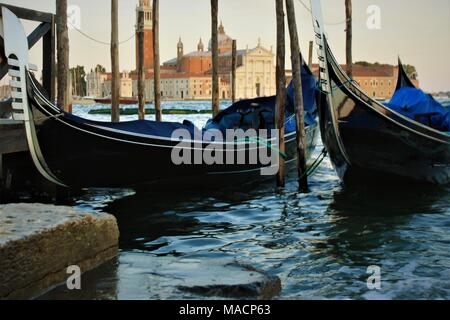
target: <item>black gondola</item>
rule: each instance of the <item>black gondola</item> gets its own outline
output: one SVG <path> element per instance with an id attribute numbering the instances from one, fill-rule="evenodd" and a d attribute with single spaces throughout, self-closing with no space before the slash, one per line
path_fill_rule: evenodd
<path id="1" fill-rule="evenodd" d="M 271 136 L 261 141 L 255 141 L 255 137 L 238 141 L 206 139 L 204 131 L 198 129 L 191 123 L 175 123 L 144 121 L 127 122 L 114 124 L 87 120 L 63 112 L 48 99 L 39 84 L 28 70 L 26 38 L 19 20 L 7 9 L 3 7 L 3 16 L 5 49 L 11 69 L 15 116 L 25 121 L 29 147 L 34 163 L 41 174 L 49 180 L 60 185 L 74 187 L 130 187 L 153 184 L 189 188 L 200 185 L 210 188 L 225 184 L 241 183 L 264 178 L 261 170 L 272 171 L 270 166 L 278 167 L 273 163 L 268 163 L 258 156 L 257 161 L 249 162 L 249 151 L 267 151 L 277 144 L 276 136 Z M 274 129 L 275 96 L 241 101 L 222 112 L 208 123 L 207 128 L 216 130 L 229 129 Z M 196 155 L 209 151 L 215 154 L 222 149 L 226 159 L 233 158 L 235 164 L 206 163 L 203 161 L 197 162 Z M 296 162 L 296 138 L 295 128 L 285 135 L 287 164 Z M 308 155 L 315 149 L 318 126 L 315 119 L 307 125 Z M 180 164 L 173 161 L 173 150 L 186 153 L 193 164 Z M 173 136 L 174 130 L 182 129 L 190 134 L 192 138 L 184 139 L 182 146 L 179 139 Z M 244 149 L 245 161 L 238 164 L 237 158 L 241 156 Z M 306 69 L 302 72 L 309 77 L 313 77 L 310 71 Z M 268 151 L 269 154 L 278 153 L 276 148 Z M 310 90 L 315 91 L 314 84 Z M 315 116 L 313 111 L 309 116 Z"/>
<path id="2" fill-rule="evenodd" d="M 333 164 L 341 180 L 347 185 L 358 184 L 379 184 L 389 182 L 412 182 L 445 185 L 450 183 L 450 135 L 446 132 L 435 129 L 416 118 L 412 119 L 369 97 L 354 81 L 350 79 L 337 62 L 329 47 L 323 28 L 320 1 L 313 1 L 313 20 L 320 56 L 320 77 L 321 89 L 326 96 L 327 102 L 319 105 L 320 126 L 322 134 L 322 139 L 328 151 Z M 406 87 L 413 87 L 400 62 L 397 92 Z M 419 116 L 433 116 L 424 114 Z"/>

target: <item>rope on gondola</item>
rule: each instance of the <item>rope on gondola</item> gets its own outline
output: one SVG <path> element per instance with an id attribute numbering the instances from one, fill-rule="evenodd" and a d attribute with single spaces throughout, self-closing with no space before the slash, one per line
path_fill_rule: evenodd
<path id="1" fill-rule="evenodd" d="M 283 152 L 279 149 L 272 146 L 272 143 L 268 142 L 268 140 L 265 141 L 261 139 L 258 137 L 247 137 L 244 139 L 239 139 L 235 140 L 236 143 L 240 143 L 245 142 L 245 143 L 249 142 L 253 142 L 257 144 L 257 145 L 261 145 L 266 147 L 280 154 L 280 155 L 285 161 L 287 158 L 287 154 Z"/>
<path id="2" fill-rule="evenodd" d="M 300 178 L 300 179 L 307 175 L 308 177 L 313 175 L 317 170 L 322 163 L 326 157 L 328 153 L 326 149 L 327 148 L 324 148 L 318 157 L 307 169 Z"/>
<path id="3" fill-rule="evenodd" d="M 301 0 L 297 0 L 309 13 L 313 13 L 312 12 L 311 8 L 310 8 Z M 327 23 L 325 23 L 326 25 L 331 26 L 342 25 L 346 23 L 346 20 L 345 20 L 341 22 Z"/>
<path id="4" fill-rule="evenodd" d="M 266 147 L 280 154 L 280 155 L 285 161 L 287 158 L 287 154 L 283 152 L 277 148 L 273 147 L 272 145 L 268 140 L 264 141 L 262 140 L 258 137 L 247 137 L 244 139 L 239 139 L 235 141 L 236 143 L 249 142 L 254 142 L 258 145 L 261 145 Z M 290 121 L 297 116 L 294 114 L 287 118 L 286 123 Z"/>
<path id="5" fill-rule="evenodd" d="M 326 148 L 323 148 L 322 152 L 319 155 L 300 177 L 300 179 L 304 177 L 306 175 L 309 177 L 313 175 L 317 170 L 328 155 L 328 152 Z M 246 139 L 242 140 L 236 140 L 236 142 L 256 142 L 257 144 L 265 146 L 269 148 L 278 152 L 285 160 L 287 159 L 287 155 L 276 148 L 273 148 L 271 143 L 268 143 L 263 141 L 259 138 L 255 138 L 247 137 Z"/>

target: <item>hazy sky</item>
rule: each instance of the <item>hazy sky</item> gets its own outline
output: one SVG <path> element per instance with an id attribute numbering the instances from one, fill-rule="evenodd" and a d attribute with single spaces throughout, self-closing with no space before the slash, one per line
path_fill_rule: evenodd
<path id="1" fill-rule="evenodd" d="M 362 60 L 395 64 L 399 54 L 405 63 L 412 64 L 417 67 L 422 88 L 429 91 L 450 90 L 450 0 L 353 0 L 354 26 L 354 61 Z M 200 37 L 206 45 L 210 37 L 210 0 L 160 0 L 160 42 L 162 61 L 168 60 L 176 56 L 176 44 L 180 35 L 184 43 L 185 53 L 195 50 Z M 239 48 L 254 47 L 260 37 L 262 44 L 268 48 L 276 45 L 275 10 L 275 0 L 219 0 L 219 14 L 224 24 L 227 34 L 237 39 Z M 110 0 L 69 0 L 69 5 L 78 5 L 81 10 L 81 30 L 96 39 L 107 42 L 110 38 Z M 99 63 L 110 69 L 110 58 L 109 47 L 92 41 L 83 36 L 75 30 L 69 32 L 70 42 L 70 65 L 84 65 L 88 70 Z M 325 22 L 329 24 L 326 28 L 329 36 L 333 51 L 340 61 L 345 61 L 345 26 L 341 23 L 345 18 L 344 0 L 322 0 Z M 135 11 L 138 0 L 119 0 L 120 41 L 127 39 L 134 33 Z M 299 0 L 295 0 L 302 49 L 306 55 L 308 41 L 313 39 L 311 16 Z M 2 2 L 49 12 L 55 12 L 55 0 L 8 0 Z M 130 70 L 135 67 L 134 39 L 120 46 L 120 59 L 121 69 Z M 369 30 L 366 23 L 369 17 L 367 10 L 370 5 L 377 5 L 381 10 L 381 30 Z M 30 61 L 40 65 L 41 55 L 40 45 L 32 51 Z M 27 22 L 26 29 L 31 31 L 32 25 Z M 309 0 L 301 0 L 309 7 Z M 290 68 L 289 59 L 286 67 Z"/>

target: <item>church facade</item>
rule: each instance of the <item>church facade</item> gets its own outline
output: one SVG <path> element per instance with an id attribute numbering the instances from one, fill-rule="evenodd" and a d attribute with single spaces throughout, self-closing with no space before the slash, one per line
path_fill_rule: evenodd
<path id="1" fill-rule="evenodd" d="M 236 91 L 236 95 L 237 99 L 243 99 L 274 95 L 276 90 L 275 79 L 275 56 L 271 48 L 270 50 L 262 46 L 259 40 L 257 46 L 252 49 L 237 50 Z M 189 77 L 206 77 L 211 83 L 212 71 L 212 64 L 211 41 L 209 41 L 207 52 L 201 38 L 195 51 L 184 54 L 184 45 L 180 38 L 177 47 L 177 57 L 163 63 L 163 70 L 171 70 L 179 74 L 183 74 Z M 231 98 L 231 79 L 232 57 L 232 38 L 228 36 L 222 23 L 221 23 L 218 30 L 219 68 L 220 88 L 220 95 L 222 99 L 227 99 Z M 202 92 L 202 99 L 210 97 L 210 88 L 205 98 L 205 90 L 194 90 L 195 96 Z"/>

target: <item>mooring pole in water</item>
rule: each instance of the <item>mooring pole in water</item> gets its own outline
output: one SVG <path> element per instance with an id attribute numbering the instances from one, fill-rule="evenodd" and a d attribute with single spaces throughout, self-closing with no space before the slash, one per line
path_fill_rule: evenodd
<path id="1" fill-rule="evenodd" d="M 69 69 L 69 75 L 70 73 L 69 77 L 71 80 L 72 81 L 68 83 L 72 83 L 72 91 L 71 89 L 72 95 L 76 95 L 75 91 L 76 87 L 74 87 L 75 79 L 75 69 Z"/>
<path id="2" fill-rule="evenodd" d="M 81 97 L 82 95 L 82 91 L 81 74 L 81 70 L 78 66 L 75 68 L 76 88 L 76 92 L 75 96 Z"/>
<path id="3" fill-rule="evenodd" d="M 69 71 L 67 74 L 67 84 L 66 91 L 67 101 L 67 105 L 66 110 L 71 113 L 72 112 L 73 102 L 73 84 L 72 80 L 70 76 L 70 68 Z"/>
<path id="4" fill-rule="evenodd" d="M 276 123 L 279 136 L 279 169 L 277 175 L 277 187 L 281 188 L 285 188 L 285 160 L 282 156 L 285 152 L 285 111 L 286 89 L 285 62 L 285 17 L 283 5 L 283 0 L 275 0 L 276 2 L 277 39 L 276 71 Z"/>
<path id="5" fill-rule="evenodd" d="M 309 43 L 309 49 L 308 66 L 310 70 L 312 70 L 313 60 L 313 49 L 314 43 L 315 42 L 311 41 Z"/>
<path id="6" fill-rule="evenodd" d="M 299 183 L 299 190 L 305 193 L 308 189 L 308 181 L 306 171 L 306 134 L 305 129 L 303 96 L 301 76 L 302 60 L 299 45 L 298 31 L 296 22 L 295 9 L 293 0 L 286 0 L 286 7 L 288 24 L 290 36 L 291 50 L 291 60 L 293 73 L 294 95 L 294 107 L 296 115 L 296 125 L 297 147 L 297 168 Z"/>
<path id="7" fill-rule="evenodd" d="M 118 0 L 111 0 L 111 59 L 112 71 L 111 94 L 111 122 L 120 122 L 120 112 L 119 108 L 120 102 L 120 80 L 119 59 L 118 36 Z"/>
<path id="8" fill-rule="evenodd" d="M 238 41 L 234 40 L 232 42 L 232 61 L 231 66 L 232 70 L 231 71 L 232 91 L 232 102 L 235 103 L 236 101 L 236 79 L 237 59 L 237 42 Z"/>
<path id="9" fill-rule="evenodd" d="M 144 57 L 144 26 L 145 20 L 144 11 L 140 10 L 138 13 L 138 26 L 137 31 L 138 43 L 137 48 L 138 52 L 137 57 L 137 62 L 138 84 L 138 117 L 140 121 L 145 119 L 145 80 Z M 156 91 L 154 95 L 156 98 Z"/>
<path id="10" fill-rule="evenodd" d="M 346 14 L 346 57 L 347 73 L 350 78 L 354 77 L 353 76 L 353 71 L 352 50 L 352 0 L 345 0 Z"/>
<path id="11" fill-rule="evenodd" d="M 153 0 L 153 43 L 154 65 L 154 97 L 155 111 L 156 121 L 162 121 L 161 101 L 160 78 L 160 62 L 159 39 L 159 0 Z"/>
<path id="12" fill-rule="evenodd" d="M 58 90 L 57 98 L 57 102 L 60 108 L 67 112 L 70 112 L 69 102 L 68 95 L 68 81 L 69 59 L 69 43 L 67 21 L 67 0 L 56 0 L 56 13 L 57 35 L 57 75 L 58 81 L 57 92 Z"/>
<path id="13" fill-rule="evenodd" d="M 211 39 L 212 63 L 212 108 L 213 116 L 215 116 L 220 112 L 219 105 L 219 90 L 220 90 L 219 86 L 218 65 L 218 0 L 211 0 L 211 13 L 212 29 L 211 31 L 212 35 Z"/>
<path id="14" fill-rule="evenodd" d="M 55 100 L 56 79 L 55 68 L 56 65 L 55 60 L 55 50 L 56 18 L 52 14 L 50 22 L 50 30 L 44 35 L 42 45 L 43 50 L 42 59 L 42 82 L 44 89 L 48 92 L 50 99 L 53 103 Z"/>

